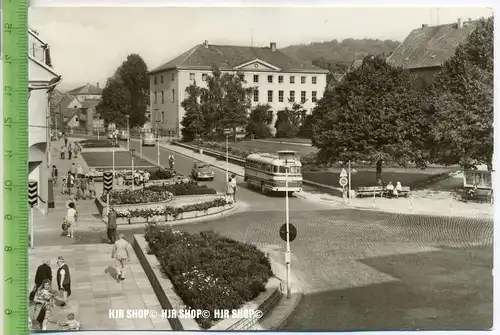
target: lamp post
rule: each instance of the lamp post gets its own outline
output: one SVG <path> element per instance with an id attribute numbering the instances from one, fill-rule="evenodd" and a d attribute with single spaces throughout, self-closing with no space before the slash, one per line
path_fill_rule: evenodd
<path id="1" fill-rule="evenodd" d="M 117 139 L 116 138 L 116 134 L 113 134 L 112 137 L 112 171 L 113 175 L 112 180 L 113 185 L 115 185 L 115 148 Z"/>
<path id="2" fill-rule="evenodd" d="M 156 120 L 156 129 L 157 147 L 157 166 L 160 167 L 160 148 L 159 141 L 158 126 L 160 122 L 159 120 Z"/>
<path id="3" fill-rule="evenodd" d="M 131 161 L 132 177 L 132 190 L 134 190 L 135 182 L 134 164 L 134 153 L 135 149 L 130 149 L 131 157 Z"/>
<path id="4" fill-rule="evenodd" d="M 291 295 L 291 291 L 290 278 L 291 268 L 290 264 L 291 262 L 290 239 L 290 234 L 289 211 L 289 206 L 288 185 L 288 181 L 289 167 L 287 166 L 288 162 L 285 160 L 285 212 L 286 234 L 286 252 L 285 256 L 286 270 L 286 283 L 287 299 L 289 299 Z"/>
<path id="5" fill-rule="evenodd" d="M 128 115 L 126 116 L 127 122 L 127 129 L 128 133 L 127 142 L 127 150 L 130 150 L 130 135 L 131 137 L 130 130 L 130 126 L 129 122 L 130 116 Z"/>
<path id="6" fill-rule="evenodd" d="M 226 154 L 226 181 L 230 180 L 229 179 L 228 170 L 228 136 L 230 132 L 230 129 L 224 129 L 225 138 Z"/>

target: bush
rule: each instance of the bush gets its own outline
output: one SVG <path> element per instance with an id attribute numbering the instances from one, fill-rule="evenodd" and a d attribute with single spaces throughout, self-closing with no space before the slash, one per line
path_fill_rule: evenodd
<path id="1" fill-rule="evenodd" d="M 299 127 L 293 124 L 286 122 L 285 122 L 278 124 L 276 131 L 276 138 L 295 138 L 299 131 Z"/>
<path id="2" fill-rule="evenodd" d="M 139 189 L 133 190 L 126 189 L 128 190 L 112 191 L 109 194 L 109 199 L 110 205 L 137 204 L 153 203 L 157 202 L 168 201 L 173 199 L 173 194 L 165 190 L 161 192 L 156 191 L 148 189 Z M 104 192 L 100 200 L 106 202 L 107 198 L 106 194 Z"/>
<path id="3" fill-rule="evenodd" d="M 217 194 L 217 191 L 215 189 L 209 188 L 205 185 L 199 185 L 196 181 L 191 181 L 186 183 L 180 183 L 172 185 L 153 185 L 146 188 L 146 190 L 150 190 L 156 192 L 167 192 L 171 193 L 176 196 L 187 195 Z"/>
<path id="4" fill-rule="evenodd" d="M 212 311 L 216 309 L 236 309 L 246 302 L 252 300 L 264 291 L 269 278 L 273 275 L 268 255 L 264 254 L 253 245 L 236 241 L 219 235 L 211 231 L 194 234 L 185 233 L 174 230 L 169 226 L 161 226 L 152 224 L 147 227 L 145 237 L 151 251 L 157 258 L 164 272 L 168 276 L 179 295 L 188 308 L 201 309 Z M 197 319 L 202 328 L 207 329 L 211 327 L 215 319 L 212 312 L 212 317 Z"/>
<path id="5" fill-rule="evenodd" d="M 92 140 L 87 140 L 79 141 L 78 143 L 84 148 L 112 148 L 113 146 L 110 140 L 98 140 L 90 139 Z M 115 146 L 115 147 L 119 147 L 119 146 L 118 142 Z"/>
<path id="6" fill-rule="evenodd" d="M 175 171 L 173 171 L 161 168 L 160 169 L 156 168 L 154 169 L 148 169 L 148 171 L 150 174 L 151 175 L 149 180 L 159 180 L 170 179 L 177 175 L 176 174 Z"/>

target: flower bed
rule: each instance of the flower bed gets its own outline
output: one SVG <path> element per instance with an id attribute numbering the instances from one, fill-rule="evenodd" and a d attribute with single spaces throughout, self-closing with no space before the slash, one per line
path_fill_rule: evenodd
<path id="1" fill-rule="evenodd" d="M 150 169 L 146 170 L 150 173 L 150 179 L 148 179 L 152 181 L 159 180 L 163 180 L 170 179 L 179 175 L 174 171 L 170 170 L 161 168 L 154 168 Z"/>
<path id="2" fill-rule="evenodd" d="M 194 181 L 189 181 L 185 183 L 177 183 L 177 184 L 162 186 L 164 185 L 154 185 L 146 187 L 146 190 L 151 190 L 157 192 L 164 192 L 166 191 L 171 193 L 176 196 L 189 195 L 214 194 L 218 193 L 215 189 L 209 188 L 205 185 L 200 185 Z"/>
<path id="3" fill-rule="evenodd" d="M 111 191 L 109 194 L 109 201 L 110 205 L 138 204 L 152 203 L 159 202 L 171 201 L 174 195 L 166 190 L 159 191 L 146 188 L 147 189 L 139 189 L 133 190 L 127 189 L 116 191 Z M 103 194 L 100 199 L 105 202 L 107 201 L 107 195 Z"/>
<path id="4" fill-rule="evenodd" d="M 271 268 L 269 257 L 252 245 L 220 236 L 212 232 L 201 232 L 197 234 L 182 233 L 162 225 L 148 225 L 145 237 L 152 253 L 156 256 L 164 272 L 168 276 L 180 297 L 189 308 L 212 311 L 222 309 L 236 309 L 246 302 L 256 298 L 260 293 L 265 291 L 266 284 L 273 274 Z M 211 317 L 196 319 L 203 329 L 209 329 L 216 320 L 211 312 Z"/>
<path id="5" fill-rule="evenodd" d="M 138 170 L 139 174 L 144 174 L 147 170 L 150 174 L 150 181 L 165 180 L 171 179 L 177 177 L 183 177 L 183 175 L 170 170 L 155 168 L 148 169 Z M 87 176 L 91 176 L 97 178 L 102 178 L 104 173 L 112 173 L 114 170 L 107 168 L 92 168 L 87 172 Z M 131 176 L 131 169 L 115 169 L 115 176 L 120 177 Z"/>
<path id="6" fill-rule="evenodd" d="M 83 148 L 112 148 L 113 146 L 112 142 L 108 140 L 100 140 L 91 139 L 87 140 L 79 141 L 79 143 L 82 147 Z M 119 147 L 118 143 L 117 145 L 116 143 L 115 147 Z"/>

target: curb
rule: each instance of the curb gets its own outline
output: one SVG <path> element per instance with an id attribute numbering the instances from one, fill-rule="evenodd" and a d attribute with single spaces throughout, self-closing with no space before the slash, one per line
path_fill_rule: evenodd
<path id="1" fill-rule="evenodd" d="M 278 324 L 271 330 L 282 330 L 282 329 L 285 325 L 290 317 L 303 299 L 304 295 L 303 291 L 301 287 L 298 287 L 298 291 L 294 294 L 296 294 L 295 300 L 291 306 L 289 310 L 283 317 L 279 324 Z M 286 299 L 286 295 L 283 295 L 282 299 Z M 277 303 L 279 304 L 281 301 Z"/>

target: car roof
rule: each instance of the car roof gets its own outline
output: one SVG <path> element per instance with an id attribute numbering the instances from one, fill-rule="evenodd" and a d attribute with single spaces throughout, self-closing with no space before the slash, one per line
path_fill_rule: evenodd
<path id="1" fill-rule="evenodd" d="M 195 162 L 195 166 L 199 167 L 200 166 L 208 166 L 208 164 L 203 162 Z"/>

